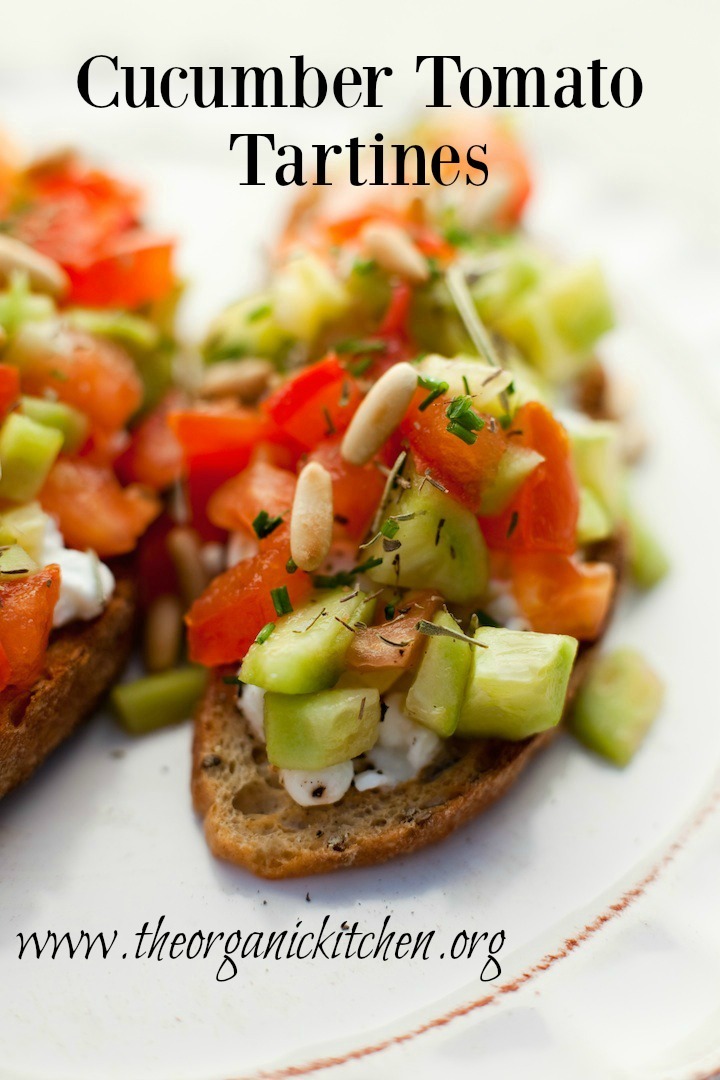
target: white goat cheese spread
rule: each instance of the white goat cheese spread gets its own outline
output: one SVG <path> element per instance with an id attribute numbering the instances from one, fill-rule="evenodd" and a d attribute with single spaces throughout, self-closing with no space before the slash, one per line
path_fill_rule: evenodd
<path id="1" fill-rule="evenodd" d="M 59 597 L 53 613 L 53 627 L 58 628 L 78 619 L 89 620 L 99 616 L 115 589 L 115 579 L 109 568 L 92 552 L 84 552 L 65 547 L 63 538 L 53 518 L 46 514 L 46 519 L 41 558 L 43 565 L 58 564 L 61 572 Z"/>

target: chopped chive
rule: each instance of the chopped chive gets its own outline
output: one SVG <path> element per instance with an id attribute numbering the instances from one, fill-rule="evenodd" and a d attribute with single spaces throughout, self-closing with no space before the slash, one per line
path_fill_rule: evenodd
<path id="1" fill-rule="evenodd" d="M 463 374 L 462 379 L 463 384 L 467 397 L 471 396 L 471 393 L 468 381 L 466 375 Z"/>
<path id="2" fill-rule="evenodd" d="M 517 511 L 513 511 L 511 517 L 509 525 L 507 530 L 506 537 L 509 539 L 513 534 L 517 526 L 519 519 L 519 514 Z"/>
<path id="3" fill-rule="evenodd" d="M 298 568 L 295 562 L 291 556 L 286 563 L 286 572 L 289 574 L 294 574 Z"/>
<path id="4" fill-rule="evenodd" d="M 374 356 L 367 356 L 360 360 L 347 364 L 346 367 L 349 373 L 355 377 L 360 377 L 370 368 L 374 361 Z"/>
<path id="5" fill-rule="evenodd" d="M 468 445 L 473 445 L 477 439 L 477 432 L 468 429 L 457 422 L 452 421 L 448 424 L 446 430 L 460 439 Z"/>
<path id="6" fill-rule="evenodd" d="M 385 537 L 391 539 L 395 537 L 400 527 L 398 522 L 392 518 L 388 518 L 381 528 L 380 533 Z"/>
<path id="7" fill-rule="evenodd" d="M 272 305 L 268 303 L 263 303 L 248 313 L 247 318 L 248 322 L 252 323 L 272 314 Z"/>
<path id="8" fill-rule="evenodd" d="M 318 588 L 336 588 L 342 586 L 350 586 L 354 585 L 356 576 L 380 565 L 384 561 L 379 557 L 374 557 L 369 559 L 365 562 L 356 566 L 349 571 L 340 571 L 334 575 L 320 575 L 313 577 L 313 583 Z"/>
<path id="9" fill-rule="evenodd" d="M 363 276 L 372 272 L 376 267 L 376 262 L 372 259 L 356 259 L 352 267 L 352 271 L 357 274 Z"/>
<path id="10" fill-rule="evenodd" d="M 255 642 L 259 644 L 265 643 L 271 635 L 275 628 L 275 623 L 269 622 L 261 629 L 256 637 Z"/>
<path id="11" fill-rule="evenodd" d="M 433 377 L 418 375 L 418 387 L 430 390 L 430 394 L 425 398 L 419 406 L 419 411 L 424 411 L 440 396 L 449 390 L 449 384 L 445 381 L 438 380 Z"/>
<path id="12" fill-rule="evenodd" d="M 510 427 L 512 423 L 512 419 L 509 414 L 505 414 L 499 418 L 500 425 L 505 431 Z"/>
<path id="13" fill-rule="evenodd" d="M 293 609 L 286 586 L 281 586 L 271 590 L 270 595 L 276 612 L 278 616 L 291 613 Z"/>
<path id="14" fill-rule="evenodd" d="M 472 238 L 471 234 L 459 226 L 455 225 L 451 225 L 445 230 L 444 235 L 445 240 L 454 247 L 460 247 L 466 245 L 471 242 Z"/>
<path id="15" fill-rule="evenodd" d="M 384 610 L 386 620 L 389 621 L 393 619 L 395 615 L 395 604 L 386 604 Z"/>
<path id="16" fill-rule="evenodd" d="M 386 342 L 376 339 L 354 339 L 352 338 L 343 340 L 335 346 L 335 352 L 342 354 L 364 354 L 378 352 L 382 352 L 386 350 Z"/>
<path id="17" fill-rule="evenodd" d="M 272 533 L 283 521 L 282 516 L 271 517 L 266 510 L 261 510 L 253 521 L 252 526 L 258 538 L 263 539 Z"/>

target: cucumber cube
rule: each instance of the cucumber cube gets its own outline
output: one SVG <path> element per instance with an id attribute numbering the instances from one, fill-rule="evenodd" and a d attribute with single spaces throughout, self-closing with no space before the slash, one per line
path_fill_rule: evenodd
<path id="1" fill-rule="evenodd" d="M 503 628 L 481 627 L 476 633 L 472 668 L 456 734 L 464 736 L 520 740 L 557 725 L 562 717 L 568 684 L 578 644 L 575 639 L 567 636 L 508 630 Z"/>
<path id="2" fill-rule="evenodd" d="M 472 661 L 471 651 L 473 647 L 467 642 L 445 636 L 430 636 L 414 681 L 407 695 L 405 708 L 409 717 L 443 737 L 449 737 L 456 729 Z M 433 619 L 434 624 L 453 631 L 458 631 L 458 625 L 447 611 L 441 611 Z"/>
<path id="3" fill-rule="evenodd" d="M 75 408 L 59 401 L 53 401 L 38 397 L 28 396 L 21 396 L 21 403 L 22 413 L 37 423 L 53 428 L 61 432 L 63 436 L 63 444 L 62 449 L 67 453 L 73 453 L 79 449 L 86 440 L 89 428 L 89 422 L 86 416 Z"/>
<path id="4" fill-rule="evenodd" d="M 577 526 L 577 540 L 579 546 L 594 543 L 609 537 L 612 532 L 612 523 L 608 514 L 594 493 L 586 487 L 581 487 L 579 493 L 580 497 L 579 512 Z"/>
<path id="5" fill-rule="evenodd" d="M 593 421 L 588 419 L 570 423 L 568 429 L 572 450 L 573 460 L 580 484 L 586 487 L 594 496 L 613 524 L 617 523 L 622 515 L 624 499 L 624 469 L 620 450 L 619 431 L 615 423 L 603 421 Z"/>
<path id="6" fill-rule="evenodd" d="M 38 502 L 31 502 L 6 511 L 0 517 L 0 545 L 19 544 L 36 562 L 40 563 L 47 521 L 47 517 Z"/>
<path id="7" fill-rule="evenodd" d="M 495 477 L 490 485 L 483 491 L 480 510 L 480 516 L 491 516 L 499 514 L 506 508 L 517 491 L 527 478 L 544 459 L 542 455 L 531 449 L 510 443 L 502 457 Z"/>
<path id="8" fill-rule="evenodd" d="M 352 623 L 358 620 L 366 622 L 371 618 L 375 600 L 368 601 L 365 594 L 360 592 L 350 600 L 351 590 L 341 588 L 328 592 L 289 614 L 279 618 L 274 631 L 264 642 L 252 644 L 242 663 L 240 675 L 241 680 L 281 694 L 310 694 L 333 686 L 342 672 L 345 655 L 353 636 Z"/>
<path id="9" fill-rule="evenodd" d="M 16 544 L 0 547 L 0 581 L 11 581 L 28 575 L 38 568 L 36 563 L 23 548 Z"/>
<path id="10" fill-rule="evenodd" d="M 0 428 L 0 466 L 2 473 L 0 480 L 0 498 L 18 502 L 26 502 L 34 498 L 42 486 L 63 445 L 63 435 L 57 429 L 45 426 L 19 413 L 11 413 Z"/>
<path id="11" fill-rule="evenodd" d="M 657 715 L 664 696 L 663 684 L 641 655 L 634 649 L 627 647 L 617 649 L 599 658 L 595 663 L 577 695 L 572 716 L 572 730 L 583 743 L 615 764 L 623 767 L 632 759 Z"/>
<path id="12" fill-rule="evenodd" d="M 347 761 L 365 752 L 376 742 L 380 720 L 380 698 L 377 690 L 370 688 L 358 689 L 331 689 L 312 694 L 294 696 L 275 693 L 265 694 L 264 723 L 269 761 L 278 768 L 307 770 L 321 769 Z"/>
<path id="13" fill-rule="evenodd" d="M 670 560 L 659 541 L 646 524 L 633 510 L 626 513 L 629 532 L 629 549 L 630 569 L 633 580 L 641 589 L 650 589 L 659 583 L 670 571 Z"/>

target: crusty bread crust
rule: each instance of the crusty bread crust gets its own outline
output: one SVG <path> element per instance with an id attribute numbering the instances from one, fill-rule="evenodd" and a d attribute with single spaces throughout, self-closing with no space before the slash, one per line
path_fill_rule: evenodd
<path id="1" fill-rule="evenodd" d="M 298 805 L 287 794 L 235 702 L 236 688 L 223 680 L 233 670 L 215 671 L 196 713 L 191 784 L 195 809 L 204 819 L 205 836 L 213 853 L 264 878 L 298 877 L 346 867 L 378 864 L 440 840 L 504 796 L 534 755 L 550 742 L 558 729 L 547 731 L 520 742 L 447 740 L 441 757 L 414 779 L 395 788 L 359 792 L 352 787 L 337 805 L 305 808 Z M 626 542 L 622 534 L 594 546 L 591 556 L 613 564 L 616 574 L 615 600 L 624 572 Z M 597 644 L 581 647 L 571 677 L 566 702 L 567 710 L 586 673 Z"/>
<path id="2" fill-rule="evenodd" d="M 128 578 L 121 578 L 110 601 L 101 616 L 89 623 L 76 622 L 58 631 L 51 642 L 43 675 L 28 692 L 7 691 L 0 696 L 0 798 L 31 775 L 55 748 L 64 741 L 98 703 L 119 675 L 128 657 L 132 645 L 136 606 L 134 585 Z"/>

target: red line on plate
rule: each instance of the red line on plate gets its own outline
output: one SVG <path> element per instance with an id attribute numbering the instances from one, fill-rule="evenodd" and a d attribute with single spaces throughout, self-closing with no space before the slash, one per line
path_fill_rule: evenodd
<path id="1" fill-rule="evenodd" d="M 564 940 L 556 951 L 547 954 L 516 978 L 501 985 L 487 995 L 457 1007 L 410 1030 L 338 1056 L 321 1057 L 301 1065 L 292 1065 L 269 1071 L 264 1070 L 254 1075 L 262 1080 L 284 1080 L 307 1075 L 368 1057 L 390 1048 L 402 1045 L 432 1030 L 444 1027 L 453 1021 L 500 1000 L 504 995 L 511 994 L 567 957 L 609 923 L 629 908 L 661 874 L 683 848 L 690 837 L 720 805 L 720 786 L 718 786 L 653 867 L 638 883 L 631 887 L 575 935 Z"/>

